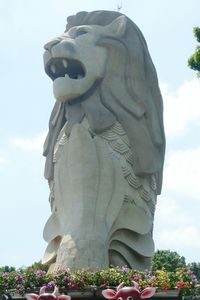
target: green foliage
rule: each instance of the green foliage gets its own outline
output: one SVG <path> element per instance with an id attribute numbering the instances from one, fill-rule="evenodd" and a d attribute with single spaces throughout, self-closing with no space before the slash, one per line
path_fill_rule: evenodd
<path id="1" fill-rule="evenodd" d="M 193 262 L 187 265 L 191 270 L 192 270 L 195 275 L 198 281 L 199 279 L 200 281 L 200 263 Z"/>
<path id="2" fill-rule="evenodd" d="M 188 66 L 192 69 L 196 71 L 198 71 L 197 74 L 198 77 L 200 77 L 200 46 L 197 46 L 194 53 L 188 60 Z M 197 41 L 200 42 L 200 29 L 199 27 L 195 27 L 194 29 L 193 27 L 193 31 L 195 38 L 196 36 Z"/>
<path id="3" fill-rule="evenodd" d="M 200 28 L 199 27 L 195 27 L 194 29 L 193 27 L 193 31 L 194 35 L 199 43 L 200 43 Z"/>
<path id="4" fill-rule="evenodd" d="M 0 272 L 12 272 L 16 270 L 15 267 L 9 266 L 5 265 L 7 266 L 4 266 L 0 267 Z"/>
<path id="5" fill-rule="evenodd" d="M 175 272 L 169 272 L 162 270 L 158 270 L 154 272 L 149 271 L 141 272 L 125 267 L 121 268 L 117 267 L 115 268 L 108 268 L 100 270 L 100 269 L 92 272 L 84 270 L 76 271 L 65 270 L 50 274 L 42 270 L 22 270 L 19 272 L 4 272 L 0 273 L 0 296 L 6 293 L 14 289 L 18 293 L 22 295 L 28 292 L 39 292 L 39 290 L 42 286 L 46 287 L 47 291 L 53 291 L 54 287 L 57 286 L 61 293 L 68 293 L 69 291 L 78 290 L 84 293 L 84 291 L 91 291 L 93 292 L 97 290 L 101 293 L 101 290 L 110 286 L 116 287 L 123 282 L 125 286 L 131 286 L 133 281 L 138 283 L 140 290 L 144 289 L 145 287 L 152 286 L 165 291 L 172 288 L 180 288 L 180 295 L 195 295 L 195 290 L 196 278 L 191 271 L 185 268 L 179 269 Z"/>
<path id="6" fill-rule="evenodd" d="M 0 296 L 13 290 L 22 295 L 26 293 L 34 292 L 38 293 L 41 286 L 46 286 L 47 290 L 53 291 L 54 287 L 58 286 L 61 293 L 66 293 L 70 291 L 77 290 L 84 292 L 89 290 L 93 292 L 97 290 L 101 293 L 101 290 L 110 286 L 116 287 L 123 281 L 125 286 L 131 286 L 133 281 L 137 282 L 141 290 L 148 286 L 153 286 L 164 291 L 175 288 L 180 288 L 180 296 L 187 295 L 197 295 L 200 291 L 196 288 L 197 280 L 195 274 L 200 278 L 200 263 L 192 263 L 185 267 L 185 258 L 180 256 L 177 252 L 173 252 L 169 250 L 158 250 L 155 254 L 152 264 L 153 268 L 153 271 L 140 272 L 126 267 L 119 268 L 119 267 L 114 268 L 98 269 L 93 272 L 82 270 L 77 271 L 65 270 L 50 274 L 47 271 L 47 266 L 42 265 L 40 261 L 35 263 L 29 267 L 20 268 L 17 272 L 14 267 L 5 266 L 0 268 Z"/>
<path id="7" fill-rule="evenodd" d="M 175 269 L 181 268 L 186 266 L 185 258 L 184 257 L 179 255 L 177 252 L 168 250 L 157 250 L 154 255 L 152 262 L 152 270 L 154 271 L 163 269 L 169 272 L 173 272 L 177 270 Z"/>
<path id="8" fill-rule="evenodd" d="M 38 270 L 48 271 L 49 266 L 47 265 L 42 264 L 40 260 L 39 262 L 37 262 L 33 263 L 30 267 L 25 268 L 25 270 L 29 271 Z"/>

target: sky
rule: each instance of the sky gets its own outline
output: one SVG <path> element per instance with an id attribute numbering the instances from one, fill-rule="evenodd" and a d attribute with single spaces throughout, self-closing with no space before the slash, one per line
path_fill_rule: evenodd
<path id="1" fill-rule="evenodd" d="M 42 234 L 44 225 L 50 214 L 50 209 L 48 201 L 48 185 L 43 176 L 44 164 L 44 158 L 42 154 L 42 147 L 47 130 L 49 117 L 55 101 L 53 94 L 51 81 L 44 72 L 43 63 L 43 46 L 48 40 L 64 31 L 66 23 L 66 17 L 83 10 L 87 11 L 98 10 L 115 10 L 121 5 L 121 12 L 133 20 L 139 27 L 145 36 L 151 56 L 156 67 L 164 103 L 164 119 L 167 143 L 162 194 L 158 198 L 154 226 L 154 237 L 156 249 L 176 251 L 186 258 L 187 263 L 195 261 L 200 263 L 200 224 L 199 220 L 200 202 L 199 184 L 200 176 L 200 82 L 196 77 L 196 73 L 187 67 L 187 59 L 193 52 L 197 44 L 192 31 L 193 27 L 199 26 L 199 0 L 109 0 L 105 1 L 87 0 L 82 1 L 78 0 L 69 1 L 65 0 L 0 0 L 0 61 L 1 71 L 0 75 L 1 107 L 0 140 L 0 184 L 1 188 L 0 231 L 0 266 L 8 265 L 17 267 L 28 266 L 42 258 L 46 247 Z"/>

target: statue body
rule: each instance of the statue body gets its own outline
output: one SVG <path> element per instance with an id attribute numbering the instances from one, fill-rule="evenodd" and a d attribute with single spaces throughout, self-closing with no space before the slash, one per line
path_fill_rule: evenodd
<path id="1" fill-rule="evenodd" d="M 148 51 L 146 43 L 139 29 L 131 20 L 117 12 L 96 11 L 90 13 L 82 12 L 68 18 L 68 23 L 64 34 L 52 40 L 45 45 L 44 61 L 46 73 L 53 79 L 53 88 L 56 101 L 50 118 L 48 135 L 44 147 L 44 153 L 46 157 L 45 176 L 49 180 L 50 192 L 50 201 L 52 213 L 44 228 L 44 239 L 49 242 L 42 262 L 51 264 L 51 271 L 68 267 L 73 269 L 105 267 L 111 264 L 119 266 L 127 265 L 132 268 L 142 270 L 149 267 L 154 248 L 152 234 L 156 197 L 161 191 L 165 141 L 163 123 L 162 99 L 158 85 L 156 72 Z"/>

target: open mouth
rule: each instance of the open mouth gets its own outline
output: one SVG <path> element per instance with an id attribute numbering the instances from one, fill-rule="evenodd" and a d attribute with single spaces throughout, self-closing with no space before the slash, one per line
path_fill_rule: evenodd
<path id="1" fill-rule="evenodd" d="M 84 77 L 86 73 L 83 65 L 80 61 L 72 59 L 60 58 L 54 58 L 50 60 L 45 69 L 46 72 L 49 77 L 53 80 L 60 77 L 68 77 L 72 79 L 80 79 Z"/>

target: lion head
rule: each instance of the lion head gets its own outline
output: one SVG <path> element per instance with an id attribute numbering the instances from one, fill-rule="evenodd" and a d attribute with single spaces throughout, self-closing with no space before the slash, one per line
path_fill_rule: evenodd
<path id="1" fill-rule="evenodd" d="M 162 173 L 165 145 L 165 141 L 163 125 L 163 116 L 162 99 L 159 88 L 156 71 L 150 56 L 145 39 L 137 26 L 128 18 L 118 12 L 106 11 L 95 11 L 93 12 L 81 12 L 73 16 L 68 17 L 66 31 L 45 45 L 44 61 L 46 73 L 53 79 L 53 87 L 56 103 L 51 115 L 49 127 L 49 133 L 45 143 L 44 155 L 47 156 L 45 176 L 49 179 L 53 176 L 52 154 L 55 142 L 61 128 L 66 121 L 73 123 L 80 122 L 85 114 L 93 132 L 101 132 L 113 124 L 116 120 L 121 123 L 127 134 L 136 157 L 134 168 L 137 175 L 141 176 L 155 174 L 159 195 L 162 183 Z"/>

